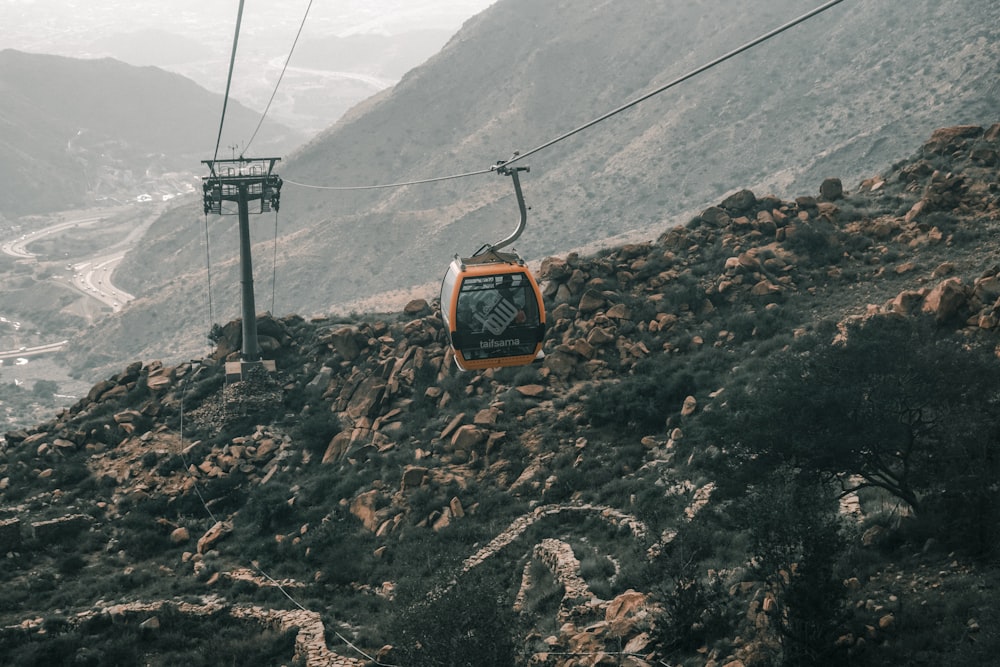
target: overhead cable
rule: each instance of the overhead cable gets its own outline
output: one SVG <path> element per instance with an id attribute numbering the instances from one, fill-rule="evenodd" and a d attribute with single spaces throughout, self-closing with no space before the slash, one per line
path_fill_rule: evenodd
<path id="1" fill-rule="evenodd" d="M 225 92 L 216 145 L 213 157 L 213 164 L 218 158 L 218 152 L 221 140 L 226 111 L 230 90 L 235 60 L 242 16 L 244 5 L 244 0 L 240 0 L 233 42 Z"/>
<path id="2" fill-rule="evenodd" d="M 312 5 L 313 0 L 309 0 L 308 4 L 296 35 L 270 98 L 253 133 L 243 149 L 241 156 L 245 153 L 256 136 L 264 121 L 273 102 L 284 75 L 291 59 Z"/>
<path id="3" fill-rule="evenodd" d="M 327 186 L 311 185 L 297 182 L 286 178 L 282 178 L 284 183 L 312 189 L 333 190 L 345 191 L 354 190 L 366 190 L 392 188 L 443 181 L 468 177 L 490 173 L 494 172 L 494 168 L 491 168 L 446 176 L 403 182 L 381 184 L 362 186 Z"/>
<path id="4" fill-rule="evenodd" d="M 525 152 L 520 152 L 503 164 L 508 165 L 526 158 L 612 117 L 692 78 L 754 47 L 843 2 L 843 0 L 832 0 L 804 14 L 681 76 L 576 128 Z M 396 183 L 362 186 L 326 186 L 310 185 L 290 180 L 286 178 L 284 182 L 303 187 L 318 189 L 346 191 L 398 187 L 473 176 L 496 171 L 496 166 L 486 169 L 442 177 Z"/>
<path id="5" fill-rule="evenodd" d="M 634 106 L 714 67 L 737 55 L 754 47 L 832 7 L 844 1 L 842 0 L 830 0 L 830 1 L 783 25 L 770 31 L 660 87 L 641 96 L 597 118 L 535 148 L 514 157 L 505 164 L 511 164 L 549 147 Z"/>

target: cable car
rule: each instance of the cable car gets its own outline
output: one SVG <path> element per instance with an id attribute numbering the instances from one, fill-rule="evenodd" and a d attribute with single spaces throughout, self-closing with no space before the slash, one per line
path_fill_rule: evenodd
<path id="1" fill-rule="evenodd" d="M 538 284 L 527 265 L 516 253 L 499 251 L 519 237 L 526 223 L 526 209 L 516 172 L 527 167 L 504 169 L 499 170 L 512 176 L 521 215 L 519 226 L 511 236 L 497 244 L 484 246 L 470 258 L 454 257 L 442 281 L 440 300 L 443 320 L 448 332 L 458 368 L 468 370 L 527 365 L 541 358 L 546 325 L 544 305 Z"/>

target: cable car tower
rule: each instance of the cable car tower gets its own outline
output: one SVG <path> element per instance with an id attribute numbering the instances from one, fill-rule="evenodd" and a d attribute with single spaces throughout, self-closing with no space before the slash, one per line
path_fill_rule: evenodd
<path id="1" fill-rule="evenodd" d="M 280 158 L 241 158 L 204 160 L 211 174 L 203 179 L 204 207 L 205 214 L 230 215 L 238 212 L 239 218 L 241 287 L 242 291 L 242 344 L 240 362 L 226 362 L 226 381 L 242 380 L 254 368 L 261 368 L 271 372 L 275 371 L 274 360 L 262 360 L 257 335 L 249 225 L 249 216 L 252 202 L 256 213 L 264 213 L 273 210 L 278 212 L 282 179 L 272 172 L 275 164 Z M 236 211 L 223 207 L 223 201 L 237 202 Z"/>

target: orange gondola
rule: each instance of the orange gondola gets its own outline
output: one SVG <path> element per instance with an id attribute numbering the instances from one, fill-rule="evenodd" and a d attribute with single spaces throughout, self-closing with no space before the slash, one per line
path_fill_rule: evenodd
<path id="1" fill-rule="evenodd" d="M 527 365 L 541 358 L 546 325 L 544 305 L 538 284 L 527 265 L 516 253 L 499 251 L 519 237 L 526 223 L 526 209 L 516 172 L 527 167 L 506 169 L 502 167 L 497 170 L 512 176 L 521 216 L 517 231 L 496 245 L 486 245 L 469 258 L 454 257 L 442 281 L 440 302 L 443 320 L 448 332 L 458 368 L 468 370 Z"/>

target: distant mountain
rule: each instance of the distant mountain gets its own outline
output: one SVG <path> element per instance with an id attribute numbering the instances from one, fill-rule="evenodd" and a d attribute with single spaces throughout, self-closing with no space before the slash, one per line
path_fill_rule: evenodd
<path id="1" fill-rule="evenodd" d="M 115 58 L 134 65 L 152 65 L 165 66 L 210 59 L 214 51 L 202 41 L 155 28 L 146 28 L 130 32 L 124 32 L 106 36 L 94 41 L 92 49 L 97 53 L 106 52 L 111 53 Z"/>
<path id="2" fill-rule="evenodd" d="M 98 198 L 132 198 L 155 187 L 165 173 L 186 172 L 190 183 L 200 171 L 200 160 L 212 158 L 223 104 L 221 96 L 209 92 L 187 79 L 154 67 L 134 67 L 112 59 L 86 60 L 6 50 L 0 52 L 0 175 L 6 185 L 0 193 L 0 213 L 8 216 L 44 212 L 92 204 Z M 228 106 L 222 146 L 246 141 L 259 121 L 260 115 L 231 100 Z M 303 137 L 292 129 L 266 121 L 257 150 L 282 153 L 301 143 Z"/>
<path id="3" fill-rule="evenodd" d="M 325 312 L 365 296 L 437 282 L 454 253 L 469 253 L 508 234 L 517 216 L 509 178 L 487 175 L 395 188 L 340 192 L 301 186 L 363 186 L 411 181 L 483 170 L 518 151 L 536 148 L 802 14 L 807 8 L 798 0 L 679 3 L 645 1 L 552 3 L 502 0 L 467 22 L 439 53 L 409 73 L 393 88 L 371 98 L 278 165 L 285 182 L 276 240 L 270 220 L 255 222 L 259 272 L 274 268 L 274 311 Z M 527 229 L 516 246 L 529 260 L 626 236 L 650 238 L 738 186 L 781 196 L 814 192 L 825 177 L 840 177 L 850 191 L 860 179 L 882 171 L 939 125 L 993 124 L 1000 106 L 1000 7 L 992 0 L 919 0 L 903 4 L 859 0 L 846 2 L 701 75 L 531 156 L 522 183 L 530 209 Z M 196 228 L 180 222 L 188 213 L 177 212 L 152 228 L 145 248 L 126 260 L 119 272 L 127 288 L 157 312 L 192 313 L 161 329 L 174 346 L 183 335 L 201 340 L 202 331 L 185 333 L 184 325 L 205 320 L 205 252 Z M 231 221 L 211 220 L 215 303 L 227 303 L 226 316 L 238 314 L 238 278 Z M 107 354 L 164 349 L 160 343 L 129 337 L 130 320 L 150 321 L 136 303 L 102 340 Z M 190 201 L 185 210 L 200 213 L 200 202 Z"/>

